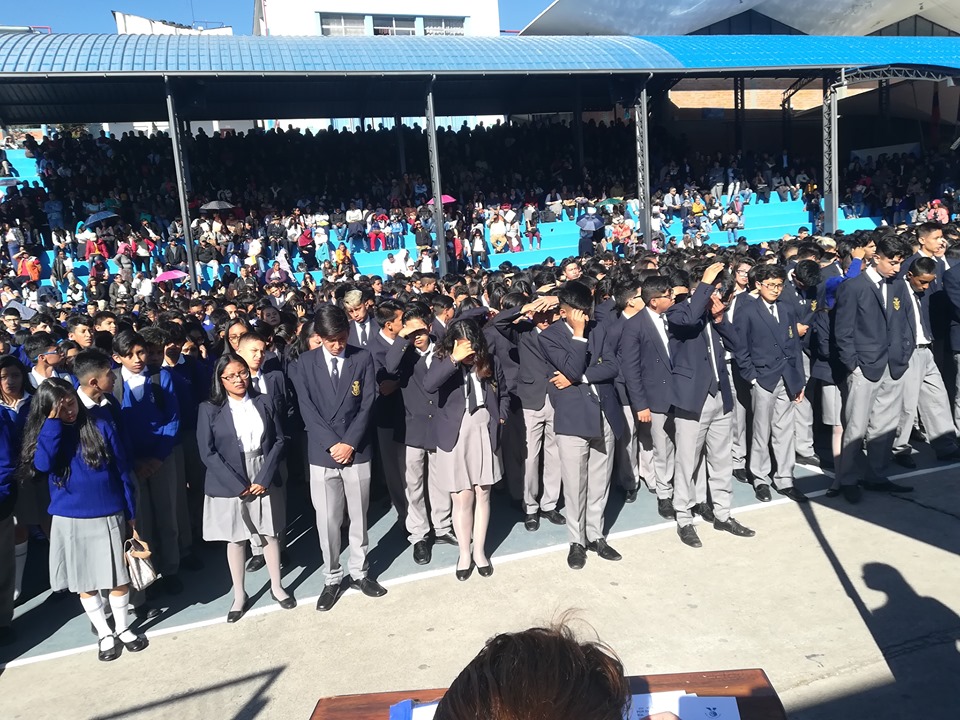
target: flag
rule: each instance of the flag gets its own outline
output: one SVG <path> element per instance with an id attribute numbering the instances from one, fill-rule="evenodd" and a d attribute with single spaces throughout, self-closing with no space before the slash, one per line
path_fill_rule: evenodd
<path id="1" fill-rule="evenodd" d="M 940 110 L 939 91 L 937 86 L 935 86 L 933 95 L 930 125 L 930 139 L 932 148 L 935 149 L 939 146 L 940 136 L 940 127 L 941 117 Z"/>

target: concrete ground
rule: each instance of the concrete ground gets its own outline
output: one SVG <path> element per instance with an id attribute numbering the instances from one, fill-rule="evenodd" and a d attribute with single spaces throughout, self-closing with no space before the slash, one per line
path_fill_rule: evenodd
<path id="1" fill-rule="evenodd" d="M 610 540 L 625 558 L 615 564 L 590 555 L 584 571 L 567 570 L 564 545 L 493 556 L 495 575 L 457 583 L 450 562 L 430 572 L 390 579 L 390 593 L 378 601 L 351 592 L 330 613 L 318 614 L 307 596 L 295 611 L 281 611 L 268 604 L 230 626 L 217 619 L 156 631 L 146 652 L 99 664 L 93 648 L 6 668 L 0 676 L 0 718 L 169 718 L 192 719 L 307 718 L 320 696 L 447 685 L 492 634 L 552 621 L 573 609 L 585 634 L 595 633 L 618 652 L 629 674 L 764 667 L 793 719 L 812 720 L 843 718 L 954 720 L 960 716 L 953 688 L 960 677 L 960 468 L 929 467 L 909 478 L 917 491 L 905 497 L 867 495 L 859 506 L 821 497 L 803 507 L 786 500 L 737 510 L 737 518 L 758 531 L 754 539 L 739 539 L 701 525 L 702 550 L 681 546 L 672 527 L 630 528 Z"/>

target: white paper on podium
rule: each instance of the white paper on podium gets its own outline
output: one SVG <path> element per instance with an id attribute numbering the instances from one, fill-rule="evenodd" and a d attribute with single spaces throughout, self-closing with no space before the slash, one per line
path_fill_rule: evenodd
<path id="1" fill-rule="evenodd" d="M 428 705 L 423 705 L 415 707 L 412 712 L 411 720 L 433 720 L 439 703 L 433 703 Z"/>
<path id="2" fill-rule="evenodd" d="M 625 720 L 640 720 L 654 713 L 667 712 L 679 714 L 679 700 L 687 695 L 684 691 L 663 692 L 632 695 L 629 710 L 625 715 Z"/>
<path id="3" fill-rule="evenodd" d="M 694 696 L 690 695 L 679 699 L 679 716 L 681 720 L 740 720 L 740 716 L 736 698 L 719 696 L 715 697 Z"/>

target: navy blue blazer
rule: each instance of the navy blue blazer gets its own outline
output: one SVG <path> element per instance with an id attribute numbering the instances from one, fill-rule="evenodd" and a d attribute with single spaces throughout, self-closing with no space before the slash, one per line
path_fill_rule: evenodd
<path id="1" fill-rule="evenodd" d="M 438 396 L 438 404 L 433 425 L 437 448 L 446 452 L 452 451 L 457 442 L 466 407 L 466 398 L 464 388 L 465 378 L 460 365 L 452 361 L 450 357 L 440 358 L 434 357 L 424 376 L 423 385 L 426 392 L 436 392 Z M 509 405 L 509 399 L 506 389 L 506 382 L 499 364 L 492 357 L 493 375 L 490 379 L 483 380 L 484 402 L 490 416 L 489 431 L 494 452 L 499 448 L 501 420 L 506 421 Z"/>
<path id="2" fill-rule="evenodd" d="M 404 414 L 402 391 L 398 388 L 387 396 L 378 392 L 374 407 L 374 418 L 377 428 L 395 429 L 403 422 Z M 373 357 L 378 388 L 381 382 L 390 380 L 397 382 L 399 379 L 395 373 L 388 372 L 386 368 L 386 357 L 392 346 L 389 342 L 382 337 L 378 328 L 375 334 L 369 339 L 366 349 Z"/>
<path id="3" fill-rule="evenodd" d="M 446 334 L 446 327 L 434 316 L 431 327 L 430 333 L 434 338 L 434 340 L 437 345 L 441 344 Z"/>
<path id="4" fill-rule="evenodd" d="M 803 390 L 806 380 L 803 369 L 801 340 L 797 327 L 798 318 L 794 307 L 791 303 L 777 302 L 776 307 L 779 318 L 779 323 L 769 311 L 767 303 L 759 297 L 750 302 L 740 303 L 735 314 L 733 324 L 739 339 L 735 352 L 738 369 L 742 378 L 749 383 L 755 380 L 765 391 L 772 392 L 781 378 L 789 395 L 794 398 Z"/>
<path id="5" fill-rule="evenodd" d="M 281 416 L 271 401 L 261 395 L 251 398 L 264 424 L 261 446 L 264 454 L 263 464 L 256 478 L 248 479 L 240 443 L 231 415 L 228 401 L 220 407 L 207 401 L 199 405 L 197 435 L 200 457 L 207 469 L 204 484 L 204 494 L 213 497 L 237 497 L 253 483 L 268 488 L 281 485 L 279 471 L 284 449 L 284 430 Z"/>
<path id="6" fill-rule="evenodd" d="M 942 282 L 943 290 L 947 300 L 939 312 L 934 312 L 933 322 L 940 323 L 939 317 L 945 315 L 949 322 L 949 337 L 951 350 L 955 353 L 960 352 L 960 261 L 943 273 Z"/>
<path id="7" fill-rule="evenodd" d="M 539 338 L 544 355 L 553 370 L 560 371 L 573 385 L 559 391 L 551 382 L 547 388 L 555 413 L 554 426 L 557 434 L 589 438 L 602 437 L 602 413 L 616 436 L 620 437 L 626 429 L 622 409 L 613 384 L 619 372 L 616 344 L 609 339 L 605 326 L 592 321 L 587 324 L 586 341 L 574 339 L 571 330 L 564 320 L 559 320 L 541 332 Z M 597 391 L 594 395 L 587 383 Z"/>
<path id="8" fill-rule="evenodd" d="M 825 286 L 821 284 L 818 298 L 813 306 L 814 310 L 812 314 L 810 326 L 806 338 L 811 361 L 810 368 L 810 376 L 828 384 L 838 384 L 846 374 L 841 365 L 837 363 L 836 357 L 831 353 L 831 334 L 833 309 L 827 307 Z"/>
<path id="9" fill-rule="evenodd" d="M 425 358 L 420 356 L 413 343 L 406 339 L 398 337 L 386 356 L 385 370 L 398 378 L 403 399 L 404 418 L 395 428 L 394 438 L 398 442 L 408 446 L 430 450 L 436 450 L 436 440 L 433 427 L 439 398 L 437 392 L 428 392 L 424 387 L 424 380 L 427 370 Z"/>
<path id="10" fill-rule="evenodd" d="M 499 313 L 490 321 L 490 326 L 494 328 L 505 338 L 516 346 L 518 364 L 515 391 L 522 407 L 531 410 L 540 410 L 544 407 L 547 390 L 548 379 L 553 375 L 554 369 L 547 361 L 540 343 L 536 326 L 526 317 L 515 323 L 522 313 L 522 304 L 512 308 Z"/>
<path id="11" fill-rule="evenodd" d="M 278 370 L 260 373 L 259 382 L 265 386 L 266 396 L 274 406 L 283 420 L 286 429 L 286 421 L 290 413 L 290 407 L 291 403 L 290 392 L 284 373 Z M 248 391 L 251 396 L 255 397 L 261 395 L 263 391 L 255 388 L 251 379 Z"/>
<path id="12" fill-rule="evenodd" d="M 511 397 L 511 409 L 520 409 L 520 404 L 517 395 L 517 389 L 519 370 L 519 352 L 517 347 L 512 343 L 494 327 L 492 323 L 486 323 L 483 328 L 483 333 L 491 353 L 495 356 L 502 369 L 506 383 L 507 390 Z"/>
<path id="13" fill-rule="evenodd" d="M 906 293 L 911 292 L 903 279 L 891 281 L 887 287 L 888 302 L 885 309 L 882 294 L 866 273 L 845 280 L 837 289 L 832 332 L 833 352 L 847 373 L 852 373 L 859 367 L 865 377 L 873 382 L 879 381 L 886 367 L 892 376 L 895 380 L 902 376 L 906 369 L 915 346 L 910 328 L 912 324 L 912 307 Z"/>
<path id="14" fill-rule="evenodd" d="M 951 338 L 951 316 L 950 299 L 944 289 L 944 276 L 947 271 L 944 258 L 932 258 L 936 261 L 935 279 L 930 285 L 924 296 L 928 305 L 930 316 L 931 328 L 934 338 L 941 339 Z M 918 252 L 906 259 L 901 266 L 901 275 L 905 277 L 915 260 L 925 256 Z"/>
<path id="15" fill-rule="evenodd" d="M 356 323 L 352 319 L 349 323 L 348 345 L 349 344 L 357 348 L 366 349 L 371 339 L 379 332 L 379 328 L 373 317 L 373 313 L 368 311 L 366 322 L 368 326 L 367 339 L 367 345 L 360 344 L 360 338 Z"/>
<path id="16" fill-rule="evenodd" d="M 606 324 L 615 321 L 619 316 L 616 310 L 616 304 L 614 298 L 608 298 L 595 306 L 593 314 L 593 320 L 599 324 Z"/>
<path id="17" fill-rule="evenodd" d="M 330 456 L 329 449 L 340 442 L 355 448 L 352 464 L 370 462 L 369 445 L 371 415 L 377 391 L 373 359 L 366 350 L 347 345 L 340 368 L 340 383 L 335 397 L 323 348 L 304 352 L 290 370 L 303 420 L 308 434 L 308 462 L 312 465 L 336 469 L 343 467 Z"/>
<path id="18" fill-rule="evenodd" d="M 606 331 L 609 336 L 609 340 L 616 349 L 617 358 L 619 369 L 617 376 L 614 381 L 614 386 L 620 406 L 630 406 L 629 397 L 623 372 L 623 362 L 621 346 L 621 342 L 625 326 L 628 319 L 619 314 L 615 318 L 608 321 L 606 325 Z"/>
<path id="19" fill-rule="evenodd" d="M 709 306 L 714 287 L 701 282 L 688 300 L 675 304 L 667 313 L 674 384 L 674 407 L 698 416 L 702 412 L 712 382 L 713 372 L 706 329 L 709 324 L 714 334 L 713 350 L 718 379 L 718 387 L 722 397 L 724 412 L 730 412 L 733 408 L 733 396 L 724 356 L 724 347 L 736 353 L 738 344 L 738 337 L 731 324 L 725 319 L 720 323 L 714 323 L 709 314 Z M 741 314 L 748 303 L 738 304 L 736 315 Z"/>
<path id="20" fill-rule="evenodd" d="M 647 410 L 661 414 L 668 413 L 674 404 L 674 383 L 671 358 L 659 335 L 652 319 L 645 309 L 625 322 L 619 344 L 620 369 L 632 410 L 636 412 Z"/>

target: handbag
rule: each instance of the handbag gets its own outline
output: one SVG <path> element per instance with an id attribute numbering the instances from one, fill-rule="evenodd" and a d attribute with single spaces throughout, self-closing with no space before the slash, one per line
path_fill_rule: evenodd
<path id="1" fill-rule="evenodd" d="M 152 553 L 147 543 L 140 538 L 134 530 L 133 537 L 127 540 L 124 545 L 124 556 L 130 577 L 130 584 L 135 590 L 142 591 L 156 581 L 157 575 L 150 559 Z"/>

